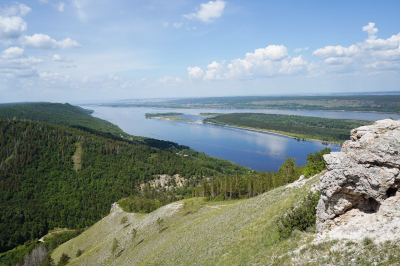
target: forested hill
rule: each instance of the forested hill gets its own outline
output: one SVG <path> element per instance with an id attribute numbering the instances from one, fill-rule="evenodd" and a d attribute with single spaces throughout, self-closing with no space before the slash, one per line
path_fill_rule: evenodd
<path id="1" fill-rule="evenodd" d="M 156 174 L 180 175 L 184 177 L 201 176 L 217 176 L 223 173 L 244 173 L 250 170 L 227 161 L 210 157 L 198 152 L 188 151 L 189 156 L 183 156 L 170 152 L 135 143 L 103 137 L 80 129 L 38 122 L 13 119 L 0 120 L 0 252 L 8 250 L 28 240 L 40 237 L 53 227 L 83 228 L 91 225 L 107 214 L 111 203 L 137 192 L 140 183 L 154 178 Z M 66 110 L 71 110 L 71 106 L 65 105 Z M 47 105 L 43 110 L 49 110 Z M 61 122 L 63 116 L 58 116 Z M 53 105 L 57 108 L 61 105 Z"/>
<path id="2" fill-rule="evenodd" d="M 119 127 L 107 121 L 94 117 L 90 115 L 93 111 L 74 106 L 67 103 L 66 104 L 56 103 L 26 103 L 22 104 L 15 104 L 3 107 L 0 107 L 0 119 L 12 118 L 23 119 L 41 122 L 45 122 L 59 125 L 72 126 L 91 129 L 96 131 L 115 134 L 125 134 Z"/>

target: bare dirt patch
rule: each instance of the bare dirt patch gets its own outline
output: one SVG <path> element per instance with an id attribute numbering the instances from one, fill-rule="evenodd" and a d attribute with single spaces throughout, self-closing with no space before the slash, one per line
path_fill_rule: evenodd
<path id="1" fill-rule="evenodd" d="M 81 142 L 77 142 L 76 145 L 76 150 L 73 156 L 72 157 L 74 164 L 74 170 L 76 171 L 81 170 L 82 166 L 81 162 L 81 158 L 83 150 L 82 151 L 82 146 Z"/>

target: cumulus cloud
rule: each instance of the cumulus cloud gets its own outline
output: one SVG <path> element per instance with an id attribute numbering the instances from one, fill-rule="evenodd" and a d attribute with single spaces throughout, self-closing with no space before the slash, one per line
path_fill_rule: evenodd
<path id="1" fill-rule="evenodd" d="M 11 6 L 5 6 L 4 8 L 0 8 L 0 42 L 2 42 L 9 45 L 9 44 L 16 43 L 25 33 L 27 29 L 27 23 L 21 18 L 31 12 L 31 8 L 23 4 L 16 3 Z"/>
<path id="2" fill-rule="evenodd" d="M 55 53 L 52 57 L 53 62 L 54 61 L 63 62 L 72 62 L 72 60 L 70 58 L 56 54 Z"/>
<path id="3" fill-rule="evenodd" d="M 21 17 L 26 15 L 33 10 L 29 7 L 23 4 L 15 3 L 15 4 L 11 6 L 7 6 L 7 4 L 4 8 L 0 8 L 0 15 L 3 16 L 8 17 L 13 16 L 17 16 Z"/>
<path id="4" fill-rule="evenodd" d="M 202 21 L 206 23 L 211 23 L 213 18 L 218 18 L 222 16 L 225 7 L 227 3 L 227 2 L 219 0 L 215 0 L 217 1 L 211 1 L 207 3 L 201 3 L 200 8 L 197 12 L 188 14 L 183 16 L 188 19 L 197 19 Z"/>
<path id="5" fill-rule="evenodd" d="M 362 71 L 369 71 L 373 69 L 388 70 L 399 69 L 400 62 L 392 62 L 400 60 L 400 33 L 394 35 L 387 39 L 381 39 L 377 38 L 378 29 L 375 27 L 375 23 L 370 22 L 370 23 L 362 28 L 362 30 L 368 33 L 368 37 L 365 41 L 354 44 L 348 47 L 344 47 L 339 45 L 335 46 L 328 46 L 318 49 L 313 52 L 313 55 L 321 59 L 324 59 L 324 65 L 327 71 L 341 72 Z"/>
<path id="6" fill-rule="evenodd" d="M 376 29 L 375 27 L 375 23 L 370 22 L 370 23 L 362 28 L 362 30 L 368 32 L 369 38 L 373 38 L 374 39 L 376 38 L 376 34 L 378 31 L 377 27 Z"/>
<path id="7" fill-rule="evenodd" d="M 158 82 L 165 83 L 182 83 L 183 81 L 182 79 L 178 78 L 174 78 L 170 76 L 165 75 L 164 78 L 160 78 L 158 81 Z"/>
<path id="8" fill-rule="evenodd" d="M 48 71 L 46 71 L 41 74 L 39 74 L 39 77 L 45 80 L 53 80 L 51 79 L 58 80 L 69 80 L 71 77 L 67 75 L 66 76 L 58 74 L 59 73 L 55 73 Z"/>
<path id="9" fill-rule="evenodd" d="M 189 79 L 200 79 L 202 78 L 204 74 L 203 70 L 199 67 L 195 66 L 197 67 L 188 67 L 187 72 L 188 70 L 188 75 Z"/>
<path id="10" fill-rule="evenodd" d="M 15 41 L 24 35 L 26 30 L 27 30 L 27 23 L 20 17 L 14 16 L 10 17 L 0 16 L 0 40 L 4 43 L 9 43 Z"/>
<path id="11" fill-rule="evenodd" d="M 42 34 L 35 34 L 32 36 L 25 36 L 25 40 L 23 44 L 25 48 L 42 49 L 62 49 L 77 48 L 82 46 L 76 41 L 69 38 L 67 38 L 61 41 L 57 41 L 51 38 L 50 36 Z"/>
<path id="12" fill-rule="evenodd" d="M 173 27 L 176 28 L 181 28 L 183 24 L 184 23 L 173 23 Z"/>
<path id="13" fill-rule="evenodd" d="M 1 52 L 1 57 L 7 59 L 12 59 L 19 58 L 23 57 L 24 50 L 22 48 L 16 47 L 11 47 Z"/>
<path id="14" fill-rule="evenodd" d="M 212 80 L 219 79 L 223 79 L 224 72 L 225 66 L 225 60 L 224 60 L 220 63 L 216 63 L 218 62 L 214 61 L 210 64 L 207 67 L 208 70 L 207 70 L 205 75 L 203 79 L 206 80 Z"/>
<path id="15" fill-rule="evenodd" d="M 23 49 L 18 47 L 10 47 L 0 53 L 0 76 L 5 76 L 15 78 L 20 78 L 36 76 L 38 75 L 36 70 L 35 65 L 43 62 L 42 60 L 34 57 L 26 56 Z"/>
<path id="16" fill-rule="evenodd" d="M 302 56 L 290 58 L 286 47 L 282 45 L 270 45 L 265 48 L 256 49 L 254 53 L 247 53 L 244 59 L 234 59 L 228 66 L 229 72 L 225 74 L 225 78 L 239 78 L 262 77 L 270 77 L 282 75 L 296 75 L 307 72 L 308 64 L 305 58 Z"/>

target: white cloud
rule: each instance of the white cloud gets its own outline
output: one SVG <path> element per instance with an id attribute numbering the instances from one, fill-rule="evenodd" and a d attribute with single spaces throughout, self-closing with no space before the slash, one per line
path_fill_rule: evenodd
<path id="1" fill-rule="evenodd" d="M 37 71 L 34 65 L 44 62 L 42 60 L 37 58 L 24 55 L 24 50 L 18 47 L 10 47 L 0 53 L 0 76 L 4 76 L 14 78 L 21 78 L 28 77 L 37 76 Z"/>
<path id="2" fill-rule="evenodd" d="M 61 1 L 57 3 L 52 2 L 47 0 L 39 0 L 39 3 L 44 4 L 48 4 L 60 12 L 63 12 L 65 9 L 66 3 Z"/>
<path id="3" fill-rule="evenodd" d="M 225 60 L 224 60 L 220 63 L 216 63 L 218 62 L 214 61 L 206 67 L 209 69 L 207 70 L 205 75 L 203 79 L 205 80 L 222 79 L 223 79 L 224 72 L 225 66 Z"/>
<path id="4" fill-rule="evenodd" d="M 170 84 L 170 82 L 175 83 L 182 83 L 183 81 L 182 79 L 178 78 L 174 78 L 170 76 L 165 75 L 164 78 L 161 78 L 157 81 L 160 82 L 165 83 L 169 82 Z"/>
<path id="5" fill-rule="evenodd" d="M 76 41 L 69 38 L 67 38 L 61 41 L 57 41 L 51 38 L 50 36 L 42 34 L 35 34 L 32 36 L 25 36 L 25 42 L 23 43 L 24 47 L 28 48 L 39 49 L 62 49 L 77 48 L 82 46 Z"/>
<path id="6" fill-rule="evenodd" d="M 0 41 L 4 42 L 5 43 L 9 43 L 18 39 L 22 36 L 23 36 L 25 32 L 27 29 L 27 23 L 20 17 L 15 16 L 11 17 L 6 17 L 0 16 Z"/>
<path id="7" fill-rule="evenodd" d="M 338 45 L 339 46 L 326 46 L 325 48 L 321 48 L 314 51 L 313 55 L 318 57 L 321 58 L 342 57 L 351 57 L 355 55 L 359 52 L 359 48 L 355 45 L 351 45 L 350 47 L 346 48 L 342 46 Z"/>
<path id="8" fill-rule="evenodd" d="M 184 23 L 173 23 L 173 27 L 176 28 L 181 28 L 183 24 Z"/>
<path id="9" fill-rule="evenodd" d="M 305 51 L 309 49 L 309 47 L 305 47 L 303 48 L 297 48 L 293 50 L 293 51 L 297 53 L 303 51 Z"/>
<path id="10" fill-rule="evenodd" d="M 61 12 L 63 12 L 65 8 L 65 3 L 63 2 L 59 2 L 57 6 L 57 10 Z"/>
<path id="11" fill-rule="evenodd" d="M 52 57 L 53 62 L 54 61 L 65 62 L 72 62 L 72 60 L 70 58 L 56 54 L 55 53 Z"/>
<path id="12" fill-rule="evenodd" d="M 164 22 L 162 23 L 163 27 L 168 27 L 169 23 L 168 22 Z"/>
<path id="13" fill-rule="evenodd" d="M 213 18 L 218 18 L 222 16 L 225 7 L 227 3 L 227 2 L 219 0 L 215 0 L 217 1 L 211 1 L 207 3 L 203 3 L 200 5 L 200 9 L 195 13 L 191 13 L 186 15 L 182 15 L 186 18 L 191 19 L 197 19 L 202 21 L 206 23 L 211 23 Z"/>
<path id="14" fill-rule="evenodd" d="M 3 51 L 2 50 L 1 56 L 2 58 L 11 59 L 19 58 L 23 57 L 24 50 L 22 48 L 16 47 L 11 47 L 7 49 Z"/>
<path id="15" fill-rule="evenodd" d="M 290 58 L 286 47 L 282 45 L 270 45 L 265 48 L 256 49 L 254 53 L 247 53 L 244 59 L 236 59 L 232 60 L 228 67 L 230 71 L 224 75 L 227 78 L 239 78 L 262 77 L 270 77 L 282 75 L 296 75 L 307 72 L 308 64 L 304 57 L 302 56 Z"/>
<path id="16" fill-rule="evenodd" d="M 26 15 L 33 10 L 29 7 L 23 4 L 21 4 L 15 3 L 15 4 L 11 6 L 7 6 L 7 4 L 4 8 L 0 8 L 0 15 L 7 17 L 14 16 L 16 16 L 21 17 Z"/>
<path id="17" fill-rule="evenodd" d="M 195 66 L 197 67 L 188 67 L 187 72 L 188 70 L 188 77 L 191 79 L 200 79 L 202 78 L 204 74 L 203 70 L 199 67 Z"/>
<path id="18" fill-rule="evenodd" d="M 54 81 L 52 82 L 59 81 L 68 81 L 72 78 L 68 75 L 60 75 L 59 73 L 55 73 L 48 71 L 46 71 L 40 74 L 39 75 L 40 78 L 46 81 Z"/>
<path id="19" fill-rule="evenodd" d="M 110 74 L 109 77 L 109 79 L 117 81 L 118 80 L 119 80 L 121 79 L 113 74 Z"/>
<path id="20" fill-rule="evenodd" d="M 375 23 L 370 22 L 368 25 L 363 27 L 362 30 L 368 32 L 369 37 L 374 39 L 377 37 L 375 36 L 378 31 L 377 27 L 376 29 L 375 27 Z"/>
<path id="21" fill-rule="evenodd" d="M 399 64 L 391 62 L 400 60 L 400 33 L 394 35 L 387 39 L 378 39 L 377 36 L 378 29 L 375 27 L 375 23 L 370 22 L 368 25 L 363 27 L 362 30 L 368 33 L 368 38 L 364 41 L 347 47 L 339 46 L 328 46 L 318 49 L 313 52 L 313 55 L 324 60 L 324 65 L 326 70 L 336 72 L 353 72 L 358 71 L 367 72 L 374 68 L 378 68 L 381 70 L 388 70 L 399 69 Z"/>

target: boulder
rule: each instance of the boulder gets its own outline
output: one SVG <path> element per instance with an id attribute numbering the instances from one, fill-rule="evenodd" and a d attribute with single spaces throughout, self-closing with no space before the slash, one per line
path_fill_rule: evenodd
<path id="1" fill-rule="evenodd" d="M 116 202 L 114 202 L 111 206 L 110 213 L 118 209 L 119 208 L 120 208 L 118 203 Z"/>
<path id="2" fill-rule="evenodd" d="M 334 220 L 352 209 L 366 213 L 376 213 L 384 201 L 395 195 L 400 186 L 400 158 L 399 154 L 400 148 L 400 121 L 389 119 L 377 121 L 372 125 L 360 127 L 352 130 L 350 140 L 345 142 L 342 147 L 341 152 L 333 152 L 323 157 L 327 163 L 327 170 L 320 180 L 320 184 L 321 198 L 317 207 L 317 229 L 322 230 L 336 225 Z"/>

